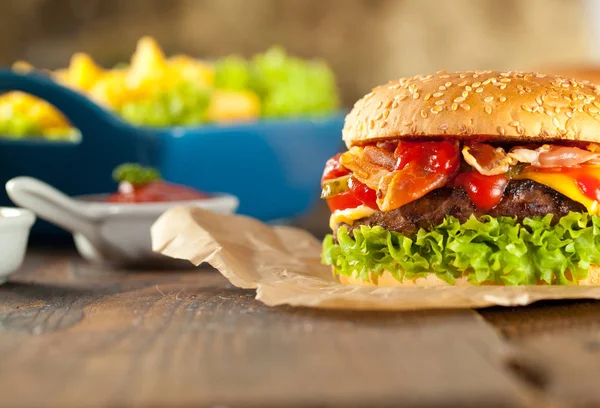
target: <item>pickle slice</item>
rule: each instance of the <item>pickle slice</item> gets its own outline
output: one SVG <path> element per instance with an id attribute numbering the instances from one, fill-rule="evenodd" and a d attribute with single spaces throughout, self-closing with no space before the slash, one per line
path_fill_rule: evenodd
<path id="1" fill-rule="evenodd" d="M 326 199 L 338 195 L 350 190 L 350 175 L 346 175 L 337 178 L 324 181 L 321 194 L 321 198 Z"/>

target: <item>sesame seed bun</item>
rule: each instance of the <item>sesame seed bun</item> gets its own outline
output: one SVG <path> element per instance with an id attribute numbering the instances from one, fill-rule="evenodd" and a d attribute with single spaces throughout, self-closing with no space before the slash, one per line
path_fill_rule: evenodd
<path id="1" fill-rule="evenodd" d="M 392 81 L 376 88 L 357 102 L 346 118 L 342 137 L 348 147 L 381 140 L 414 137 L 433 137 L 449 135 L 464 139 L 479 137 L 494 140 L 529 142 L 562 140 L 600 142 L 600 86 L 588 82 L 536 73 L 515 72 L 471 71 L 448 73 L 444 71 L 431 75 L 422 75 Z"/>
<path id="2" fill-rule="evenodd" d="M 397 280 L 388 271 L 384 271 L 378 278 L 374 273 L 371 281 L 364 281 L 358 278 L 343 275 L 335 275 L 335 269 L 334 274 L 340 283 L 348 285 L 373 286 L 383 287 L 404 286 L 450 286 L 446 282 L 440 279 L 433 273 L 423 278 L 419 278 L 412 280 L 405 280 L 401 282 Z M 600 266 L 592 265 L 588 271 L 588 278 L 577 283 L 580 286 L 600 285 Z M 471 285 L 467 280 L 466 276 L 457 278 L 454 286 L 464 286 Z M 545 284 L 545 282 L 539 282 L 539 284 Z"/>

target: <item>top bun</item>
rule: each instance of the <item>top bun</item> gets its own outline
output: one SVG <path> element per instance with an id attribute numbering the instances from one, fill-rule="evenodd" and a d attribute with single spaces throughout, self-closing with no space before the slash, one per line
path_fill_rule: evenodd
<path id="1" fill-rule="evenodd" d="M 380 140 L 414 137 L 451 135 L 461 139 L 477 137 L 494 140 L 526 142 L 564 140 L 600 142 L 600 86 L 588 82 L 536 73 L 515 72 L 471 71 L 451 73 L 442 71 L 432 75 L 423 75 L 391 81 L 387 84 L 377 87 L 357 102 L 345 120 L 343 139 L 348 147 Z"/>

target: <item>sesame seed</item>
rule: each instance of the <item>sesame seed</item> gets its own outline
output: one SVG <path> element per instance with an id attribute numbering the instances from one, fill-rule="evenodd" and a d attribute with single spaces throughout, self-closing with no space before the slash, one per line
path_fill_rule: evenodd
<path id="1" fill-rule="evenodd" d="M 413 99 L 418 99 L 420 96 L 421 95 L 417 92 L 413 94 Z"/>
<path id="2" fill-rule="evenodd" d="M 425 97 L 424 98 L 425 102 L 426 101 L 430 99 L 432 95 L 431 93 L 427 93 Z"/>
<path id="3" fill-rule="evenodd" d="M 550 134 L 548 130 L 544 128 L 542 128 L 540 132 L 540 133 L 542 136 L 546 136 L 546 137 L 550 135 Z"/>
<path id="4" fill-rule="evenodd" d="M 383 103 L 381 100 L 377 103 L 376 108 L 378 109 L 382 107 Z"/>
<path id="5" fill-rule="evenodd" d="M 488 103 L 493 101 L 494 97 L 493 96 L 489 96 L 485 98 L 484 97 L 484 102 Z"/>
<path id="6" fill-rule="evenodd" d="M 462 73 L 458 75 L 460 76 L 459 77 L 462 79 L 463 79 L 467 76 L 463 73 Z"/>
<path id="7" fill-rule="evenodd" d="M 504 102 L 506 101 L 506 97 L 502 96 L 500 96 L 499 99 L 500 102 Z"/>
<path id="8" fill-rule="evenodd" d="M 517 126 L 516 129 L 517 133 L 521 135 L 522 133 L 523 135 L 524 131 L 523 127 L 519 126 Z"/>
<path id="9" fill-rule="evenodd" d="M 482 82 L 483 85 L 488 85 L 491 81 L 491 79 L 488 79 Z"/>
<path id="10" fill-rule="evenodd" d="M 480 87 L 475 90 L 476 93 L 480 93 L 483 92 L 483 88 Z"/>
<path id="11" fill-rule="evenodd" d="M 460 107 L 465 110 L 467 111 L 470 110 L 470 105 L 463 103 L 464 104 L 460 104 Z"/>
<path id="12" fill-rule="evenodd" d="M 439 100 L 435 102 L 435 105 L 442 105 L 446 102 L 443 100 Z"/>
<path id="13" fill-rule="evenodd" d="M 425 110 L 421 110 L 420 112 L 420 116 L 424 119 L 427 118 L 428 115 L 426 111 Z"/>
<path id="14" fill-rule="evenodd" d="M 502 72 L 504 73 L 500 73 L 500 76 L 506 77 L 510 76 L 510 73 L 508 72 Z"/>
<path id="15" fill-rule="evenodd" d="M 449 81 L 445 83 L 445 87 L 447 88 L 451 86 L 453 84 L 451 83 L 453 82 Z"/>
<path id="16" fill-rule="evenodd" d="M 432 95 L 437 98 L 438 98 L 442 96 L 443 96 L 443 92 L 437 92 Z"/>
<path id="17" fill-rule="evenodd" d="M 443 75 L 439 76 L 440 79 L 444 79 L 449 78 L 451 77 L 448 75 Z"/>
<path id="18" fill-rule="evenodd" d="M 546 109 L 545 113 L 549 116 L 552 117 L 556 116 L 555 115 L 554 112 L 549 109 Z"/>
<path id="19" fill-rule="evenodd" d="M 529 87 L 526 87 L 525 90 L 527 93 L 531 93 L 532 91 L 533 90 Z"/>
<path id="20" fill-rule="evenodd" d="M 406 100 L 405 99 L 409 96 L 405 94 L 404 95 L 396 96 L 395 99 L 398 99 L 400 101 Z"/>
<path id="21" fill-rule="evenodd" d="M 511 82 L 511 79 L 509 78 L 502 78 L 501 77 L 500 82 L 507 83 Z"/>
<path id="22" fill-rule="evenodd" d="M 446 86 L 443 85 L 438 88 L 440 91 L 445 91 L 447 89 Z"/>
<path id="23" fill-rule="evenodd" d="M 364 130 L 364 127 L 362 123 L 361 122 L 358 126 L 358 131 L 361 132 Z"/>
<path id="24" fill-rule="evenodd" d="M 458 105 L 457 103 L 453 103 L 451 106 L 451 110 L 454 111 L 456 111 L 458 109 Z"/>
<path id="25" fill-rule="evenodd" d="M 525 90 L 524 89 L 523 85 L 519 84 L 517 84 L 516 87 L 517 89 L 523 91 L 521 90 Z"/>
<path id="26" fill-rule="evenodd" d="M 538 96 L 537 98 L 536 96 L 536 102 L 539 104 L 537 105 L 542 105 L 543 103 L 543 102 L 540 96 Z"/>
<path id="27" fill-rule="evenodd" d="M 498 125 L 496 129 L 499 134 L 503 136 L 505 135 L 505 131 L 503 127 Z"/>
<path id="28" fill-rule="evenodd" d="M 375 118 L 376 121 L 380 120 L 383 116 L 383 114 L 381 111 Z"/>
<path id="29" fill-rule="evenodd" d="M 476 88 L 480 86 L 481 84 L 481 82 L 475 82 L 472 84 L 473 85 L 471 86 Z"/>
<path id="30" fill-rule="evenodd" d="M 521 105 L 521 108 L 524 110 L 528 112 L 532 112 L 532 108 L 527 105 Z"/>
<path id="31" fill-rule="evenodd" d="M 594 101 L 593 104 L 598 108 L 600 108 L 600 102 L 596 101 Z"/>
<path id="32" fill-rule="evenodd" d="M 394 101 L 390 100 L 386 103 L 385 108 L 388 109 L 391 107 L 391 106 L 393 102 Z"/>
<path id="33" fill-rule="evenodd" d="M 545 78 L 546 76 L 546 74 L 536 73 L 535 77 L 536 76 L 538 78 Z"/>
<path id="34" fill-rule="evenodd" d="M 388 125 L 386 124 L 389 123 L 385 120 L 383 121 L 381 121 L 380 124 L 380 128 L 383 128 Z"/>
<path id="35" fill-rule="evenodd" d="M 463 81 L 461 82 L 456 86 L 463 87 L 467 84 L 467 81 Z"/>
<path id="36" fill-rule="evenodd" d="M 465 101 L 465 97 L 461 96 L 462 97 L 458 97 L 454 99 L 454 103 L 455 102 L 459 103 Z"/>
<path id="37" fill-rule="evenodd" d="M 588 109 L 590 113 L 598 113 L 599 111 L 598 109 L 594 107 L 591 107 Z"/>
<path id="38" fill-rule="evenodd" d="M 506 88 L 506 84 L 505 83 L 501 83 L 499 86 L 500 89 L 503 90 Z"/>
<path id="39" fill-rule="evenodd" d="M 386 119 L 389 117 L 390 112 L 389 110 L 385 110 L 383 113 L 383 118 Z"/>
<path id="40" fill-rule="evenodd" d="M 565 95 L 564 94 L 563 99 L 564 99 L 569 102 L 572 102 L 572 99 L 569 97 Z"/>
<path id="41" fill-rule="evenodd" d="M 565 115 L 570 118 L 572 118 L 573 114 L 572 112 L 568 111 L 564 113 L 566 114 Z"/>
<path id="42" fill-rule="evenodd" d="M 436 114 L 442 111 L 444 109 L 440 106 L 433 106 L 435 107 L 431 108 L 431 111 L 435 113 Z"/>
<path id="43" fill-rule="evenodd" d="M 509 126 L 515 127 L 520 125 L 520 122 L 518 121 L 511 121 L 510 123 L 509 121 Z"/>
<path id="44" fill-rule="evenodd" d="M 465 87 L 466 91 L 472 91 L 472 87 L 468 85 Z"/>
<path id="45" fill-rule="evenodd" d="M 408 88 L 411 93 L 413 93 L 417 91 L 417 89 L 416 85 L 412 84 L 408 87 Z"/>
<path id="46" fill-rule="evenodd" d="M 400 88 L 401 86 L 402 85 L 398 83 L 388 87 L 388 89 L 392 90 L 396 90 Z"/>
<path id="47" fill-rule="evenodd" d="M 559 122 L 558 118 L 554 117 L 553 120 L 553 124 L 558 128 L 560 126 L 560 122 Z"/>
<path id="48" fill-rule="evenodd" d="M 447 124 L 443 124 L 439 126 L 439 129 L 443 131 L 446 131 L 448 129 L 448 125 Z"/>
<path id="49" fill-rule="evenodd" d="M 489 106 L 485 106 L 484 111 L 489 114 L 493 113 L 492 112 L 492 108 Z"/>
<path id="50" fill-rule="evenodd" d="M 370 130 L 374 129 L 375 125 L 375 121 L 371 119 L 369 122 L 369 129 L 372 129 Z"/>
<path id="51" fill-rule="evenodd" d="M 570 86 L 570 84 L 568 83 L 563 83 L 560 85 L 564 88 L 569 88 Z"/>
<path id="52" fill-rule="evenodd" d="M 560 107 L 555 107 L 555 113 L 559 114 L 560 112 Z"/>
<path id="53" fill-rule="evenodd" d="M 462 95 L 465 99 L 468 95 L 468 92 L 467 91 L 463 91 L 462 94 Z"/>

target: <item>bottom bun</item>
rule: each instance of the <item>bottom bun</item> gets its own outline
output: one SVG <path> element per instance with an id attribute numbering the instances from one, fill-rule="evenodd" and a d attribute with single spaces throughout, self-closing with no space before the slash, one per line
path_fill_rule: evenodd
<path id="1" fill-rule="evenodd" d="M 406 279 L 402 281 L 396 280 L 390 272 L 384 271 L 379 277 L 375 274 L 371 274 L 371 281 L 364 281 L 359 278 L 336 274 L 333 267 L 333 272 L 339 282 L 343 284 L 352 285 L 388 287 L 398 286 L 463 286 L 472 285 L 467 280 L 466 275 L 457 278 L 454 285 L 449 284 L 439 278 L 433 273 L 430 274 L 425 277 L 420 277 L 413 279 Z M 587 278 L 579 281 L 576 285 L 588 286 L 595 285 L 600 285 L 600 266 L 596 265 L 592 265 L 589 269 Z M 481 285 L 502 285 L 493 282 L 485 283 Z M 539 286 L 548 285 L 544 282 L 539 282 Z"/>

